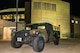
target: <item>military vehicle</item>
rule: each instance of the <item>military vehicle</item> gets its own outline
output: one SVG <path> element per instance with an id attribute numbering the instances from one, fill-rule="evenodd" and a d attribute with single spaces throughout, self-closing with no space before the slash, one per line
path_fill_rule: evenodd
<path id="1" fill-rule="evenodd" d="M 19 48 L 24 44 L 28 44 L 32 47 L 34 51 L 39 52 L 43 51 L 45 44 L 45 43 L 54 42 L 55 45 L 58 45 L 59 44 L 60 32 L 59 30 L 53 29 L 56 27 L 54 27 L 49 23 L 37 23 L 35 24 L 27 24 L 24 30 L 18 31 L 16 32 L 11 41 L 11 46 L 14 48 Z"/>

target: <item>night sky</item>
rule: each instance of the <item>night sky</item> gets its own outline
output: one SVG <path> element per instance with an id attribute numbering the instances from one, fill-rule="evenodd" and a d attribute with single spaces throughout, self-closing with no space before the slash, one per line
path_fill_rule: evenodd
<path id="1" fill-rule="evenodd" d="M 1 9 L 10 8 L 15 8 L 16 6 L 16 0 L 0 0 L 0 11 Z M 25 0 L 19 0 L 19 7 L 24 7 L 25 3 L 24 5 Z"/>
<path id="2" fill-rule="evenodd" d="M 80 4 L 79 0 L 63 0 L 69 2 L 71 6 L 70 7 L 71 13 L 70 14 L 75 16 L 79 16 L 80 18 Z M 0 0 L 0 11 L 1 9 L 10 8 L 15 8 L 16 6 L 16 0 Z M 22 7 L 20 8 L 25 7 L 25 3 L 24 5 L 25 0 L 19 0 L 19 7 Z"/>

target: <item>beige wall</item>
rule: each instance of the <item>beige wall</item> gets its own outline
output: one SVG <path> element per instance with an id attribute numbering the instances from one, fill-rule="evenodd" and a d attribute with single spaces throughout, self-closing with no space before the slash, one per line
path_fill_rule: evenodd
<path id="1" fill-rule="evenodd" d="M 69 3 L 57 0 L 32 0 L 32 12 L 31 23 L 37 23 L 44 22 L 48 22 L 56 26 L 60 25 L 61 38 L 65 38 L 65 34 L 68 33 L 70 33 L 70 4 Z M 35 2 L 42 2 L 47 3 L 56 4 L 56 11 L 44 10 L 41 9 L 40 11 L 39 9 L 37 10 L 33 9 L 33 3 Z"/>
<path id="2" fill-rule="evenodd" d="M 0 20 L 0 38 L 1 36 L 0 41 L 1 39 L 4 40 L 11 40 L 11 35 L 10 37 L 11 31 L 11 27 L 16 27 L 16 23 L 14 22 L 2 20 Z M 18 30 L 22 30 L 23 28 L 22 24 L 18 24 Z M 7 38 L 8 35 L 9 38 Z M 4 39 L 4 37 L 5 37 L 5 38 Z"/>
<path id="3" fill-rule="evenodd" d="M 11 21 L 1 20 L 0 21 L 0 28 L 9 27 L 16 27 L 16 23 Z M 22 24 L 19 24 L 18 22 L 18 30 L 22 30 Z"/>

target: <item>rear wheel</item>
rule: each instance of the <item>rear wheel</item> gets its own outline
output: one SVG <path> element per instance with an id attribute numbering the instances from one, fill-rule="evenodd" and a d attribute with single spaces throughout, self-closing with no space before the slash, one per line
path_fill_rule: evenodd
<path id="1" fill-rule="evenodd" d="M 54 39 L 54 43 L 55 45 L 59 45 L 59 39 L 61 38 L 57 37 L 60 35 L 57 33 L 55 33 Z"/>
<path id="2" fill-rule="evenodd" d="M 37 52 L 41 52 L 44 48 L 44 41 L 43 37 L 35 37 L 33 41 L 33 50 Z"/>
<path id="3" fill-rule="evenodd" d="M 11 46 L 14 48 L 20 48 L 22 45 L 22 37 L 18 36 L 15 35 L 12 39 L 11 42 Z"/>
<path id="4" fill-rule="evenodd" d="M 55 45 L 59 45 L 59 38 L 54 38 L 54 43 Z"/>

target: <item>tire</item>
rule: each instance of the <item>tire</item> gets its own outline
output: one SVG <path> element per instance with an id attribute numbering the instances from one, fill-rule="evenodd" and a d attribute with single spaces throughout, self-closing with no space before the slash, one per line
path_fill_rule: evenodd
<path id="1" fill-rule="evenodd" d="M 11 46 L 14 48 L 20 48 L 22 46 L 22 42 L 17 42 L 17 37 L 21 37 L 20 36 L 16 36 L 16 35 L 12 38 L 11 42 Z"/>
<path id="2" fill-rule="evenodd" d="M 55 37 L 54 40 L 54 45 L 59 45 L 59 38 Z"/>
<path id="3" fill-rule="evenodd" d="M 45 45 L 43 37 L 35 37 L 33 41 L 33 50 L 37 52 L 41 52 L 44 48 L 44 43 Z"/>
<path id="4" fill-rule="evenodd" d="M 55 33 L 54 40 L 54 45 L 59 45 L 59 40 L 58 33 Z"/>
<path id="5" fill-rule="evenodd" d="M 32 48 L 32 42 L 31 42 L 29 44 Z"/>

